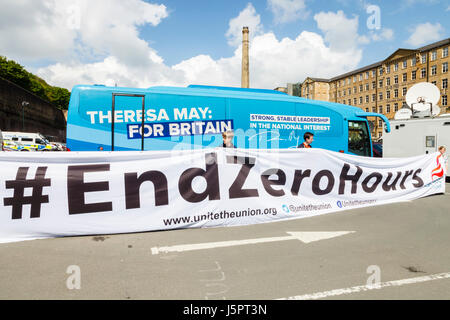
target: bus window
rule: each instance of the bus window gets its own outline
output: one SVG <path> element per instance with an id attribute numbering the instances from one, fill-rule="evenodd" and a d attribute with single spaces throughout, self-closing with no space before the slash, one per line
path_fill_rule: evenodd
<path id="1" fill-rule="evenodd" d="M 371 156 L 370 147 L 370 137 L 368 131 L 366 122 L 362 121 L 349 121 L 349 134 L 348 147 L 348 151 L 357 155 L 364 156 Z"/>

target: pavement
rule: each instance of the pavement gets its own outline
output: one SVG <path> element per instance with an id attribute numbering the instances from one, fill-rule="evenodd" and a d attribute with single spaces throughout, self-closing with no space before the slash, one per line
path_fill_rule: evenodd
<path id="1" fill-rule="evenodd" d="M 307 299 L 320 297 L 324 299 L 450 299 L 450 183 L 446 183 L 446 194 L 427 197 L 413 201 L 344 211 L 310 218 L 246 226 L 202 229 L 190 229 L 117 235 L 73 237 L 28 241 L 0 245 L 0 299 L 133 299 L 196 300 L 243 299 L 247 300 L 300 298 Z M 338 237 L 307 243 L 295 239 L 179 252 L 152 252 L 152 248 L 193 244 L 287 236 L 287 232 L 311 232 L 315 231 L 355 231 Z M 74 282 L 79 284 L 79 289 L 73 287 Z"/>

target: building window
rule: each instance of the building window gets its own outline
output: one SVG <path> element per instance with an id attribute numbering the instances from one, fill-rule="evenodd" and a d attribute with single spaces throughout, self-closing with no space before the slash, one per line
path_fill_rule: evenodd
<path id="1" fill-rule="evenodd" d="M 355 76 L 353 76 L 353 83 L 355 83 L 357 79 L 357 77 Z"/>
<path id="2" fill-rule="evenodd" d="M 357 88 L 355 85 L 353 88 L 353 93 L 356 94 L 357 92 Z"/>
<path id="3" fill-rule="evenodd" d="M 402 108 L 406 108 L 407 106 L 407 105 L 406 101 L 403 101 L 402 104 Z"/>
<path id="4" fill-rule="evenodd" d="M 437 59 L 437 51 L 432 51 L 431 56 L 431 61 L 433 61 Z"/>
<path id="5" fill-rule="evenodd" d="M 382 114 L 383 112 L 383 107 L 381 106 L 379 106 L 379 112 L 377 112 Z"/>
<path id="6" fill-rule="evenodd" d="M 443 95 L 442 98 L 442 104 L 443 106 L 447 106 L 447 95 Z"/>
<path id="7" fill-rule="evenodd" d="M 348 91 L 348 95 L 351 95 L 351 88 L 349 88 Z"/>
<path id="8" fill-rule="evenodd" d="M 402 90 L 402 96 L 405 96 L 407 92 L 407 88 L 405 87 L 403 87 Z"/>
<path id="9" fill-rule="evenodd" d="M 368 91 L 369 91 L 369 84 L 366 84 L 365 86 L 365 90 Z"/>
<path id="10" fill-rule="evenodd" d="M 386 91 L 386 98 L 389 99 L 390 99 L 390 91 Z"/>
<path id="11" fill-rule="evenodd" d="M 359 92 L 362 92 L 363 90 L 363 85 L 360 85 L 359 88 Z"/>
<path id="12" fill-rule="evenodd" d="M 397 112 L 398 110 L 398 103 L 395 103 L 394 106 L 394 111 Z"/>
<path id="13" fill-rule="evenodd" d="M 391 82 L 390 84 L 390 77 L 386 78 L 386 85 L 389 86 L 390 86 Z"/>
<path id="14" fill-rule="evenodd" d="M 363 102 L 363 98 L 361 95 L 359 98 L 359 104 L 362 104 Z"/>
<path id="15" fill-rule="evenodd" d="M 376 70 L 372 70 L 372 77 L 375 77 L 376 75 Z"/>
<path id="16" fill-rule="evenodd" d="M 403 69 L 407 68 L 407 60 L 404 60 L 403 63 L 402 68 L 403 66 Z"/>
<path id="17" fill-rule="evenodd" d="M 390 113 L 391 109 L 390 111 L 390 104 L 387 104 L 386 107 L 386 113 Z"/>
<path id="18" fill-rule="evenodd" d="M 368 70 L 365 74 L 365 79 L 369 79 L 369 72 Z"/>
<path id="19" fill-rule="evenodd" d="M 346 90 L 343 90 L 343 96 L 346 96 Z"/>
<path id="20" fill-rule="evenodd" d="M 383 98 L 383 94 L 381 91 L 379 94 L 379 100 L 382 100 Z"/>
<path id="21" fill-rule="evenodd" d="M 369 112 L 369 108 L 367 106 L 365 110 L 367 111 L 365 112 Z"/>
<path id="22" fill-rule="evenodd" d="M 382 76 L 383 74 L 383 68 L 379 68 L 379 76 Z"/>
<path id="23" fill-rule="evenodd" d="M 383 80 L 379 80 L 379 88 L 382 88 L 383 86 Z"/>
<path id="24" fill-rule="evenodd" d="M 359 80 L 362 81 L 363 80 L 363 76 L 361 73 L 359 76 Z"/>
<path id="25" fill-rule="evenodd" d="M 398 84 L 398 75 L 395 75 L 394 78 L 394 84 Z"/>
<path id="26" fill-rule="evenodd" d="M 372 112 L 376 113 L 374 112 L 376 112 L 376 107 L 374 105 L 372 108 Z"/>
<path id="27" fill-rule="evenodd" d="M 389 64 L 386 68 L 386 73 L 390 73 L 390 66 Z"/>
<path id="28" fill-rule="evenodd" d="M 382 127 L 382 120 L 379 120 L 378 125 L 380 127 Z M 381 112 L 380 111 L 380 113 L 381 113 Z"/>
<path id="29" fill-rule="evenodd" d="M 372 83 L 372 89 L 376 89 L 376 83 L 374 80 Z"/>
<path id="30" fill-rule="evenodd" d="M 351 81 L 349 77 L 347 80 L 347 84 L 349 85 Z"/>
<path id="31" fill-rule="evenodd" d="M 442 56 L 443 58 L 448 57 L 448 47 L 444 48 L 442 50 Z"/>
<path id="32" fill-rule="evenodd" d="M 442 64 L 442 72 L 444 73 L 448 72 L 448 62 L 446 62 Z"/>
<path id="33" fill-rule="evenodd" d="M 422 54 L 421 57 L 421 63 L 426 63 L 427 59 L 427 58 L 426 54 Z"/>
<path id="34" fill-rule="evenodd" d="M 365 102 L 368 103 L 369 103 L 369 97 L 370 96 L 366 95 Z"/>
<path id="35" fill-rule="evenodd" d="M 351 105 L 351 99 L 348 99 L 348 105 Z"/>
<path id="36" fill-rule="evenodd" d="M 431 68 L 431 75 L 436 75 L 437 73 L 437 66 L 435 65 L 434 64 Z"/>
<path id="37" fill-rule="evenodd" d="M 411 79 L 414 80 L 416 80 L 416 71 L 412 71 L 411 75 Z"/>
<path id="38" fill-rule="evenodd" d="M 402 77 L 402 81 L 405 82 L 407 81 L 407 73 L 403 73 Z"/>
<path id="39" fill-rule="evenodd" d="M 375 102 L 376 100 L 376 94 L 372 94 L 372 102 Z"/>
<path id="40" fill-rule="evenodd" d="M 426 70 L 427 69 L 423 68 L 421 70 L 421 78 L 425 78 L 426 76 Z"/>
<path id="41" fill-rule="evenodd" d="M 398 63 L 395 63 L 394 66 L 394 72 L 397 71 L 398 71 Z"/>
<path id="42" fill-rule="evenodd" d="M 394 97 L 397 98 L 398 98 L 398 89 L 394 89 Z"/>
<path id="43" fill-rule="evenodd" d="M 415 57 L 414 56 L 411 60 L 411 66 L 415 66 L 417 62 Z"/>
<path id="44" fill-rule="evenodd" d="M 448 88 L 448 79 L 443 79 L 442 82 L 442 87 L 443 89 Z"/>

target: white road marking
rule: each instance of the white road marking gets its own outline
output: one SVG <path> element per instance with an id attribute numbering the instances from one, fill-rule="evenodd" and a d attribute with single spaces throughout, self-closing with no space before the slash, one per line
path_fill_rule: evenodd
<path id="1" fill-rule="evenodd" d="M 443 273 L 426 276 L 405 279 L 385 282 L 380 283 L 376 285 L 369 285 L 357 286 L 348 288 L 344 288 L 321 292 L 310 294 L 300 295 L 277 299 L 278 300 L 310 300 L 342 295 L 361 292 L 388 287 L 403 286 L 403 285 L 419 283 L 424 282 L 445 279 L 450 278 L 450 272 L 445 272 L 447 273 Z"/>
<path id="2" fill-rule="evenodd" d="M 264 243 L 281 241 L 292 240 L 299 240 L 306 243 L 332 238 L 355 232 L 356 231 L 339 231 L 335 232 L 287 232 L 290 236 L 260 238 L 254 239 L 238 240 L 215 242 L 193 244 L 179 245 L 163 247 L 155 247 L 151 248 L 152 255 L 155 255 L 160 253 L 177 252 L 200 250 L 243 245 Z"/>

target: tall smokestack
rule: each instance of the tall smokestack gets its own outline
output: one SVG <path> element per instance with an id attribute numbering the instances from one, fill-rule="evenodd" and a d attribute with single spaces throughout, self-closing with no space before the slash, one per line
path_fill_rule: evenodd
<path id="1" fill-rule="evenodd" d="M 243 34 L 242 47 L 242 68 L 241 87 L 244 88 L 249 88 L 249 31 L 248 27 L 243 27 L 242 34 Z"/>

